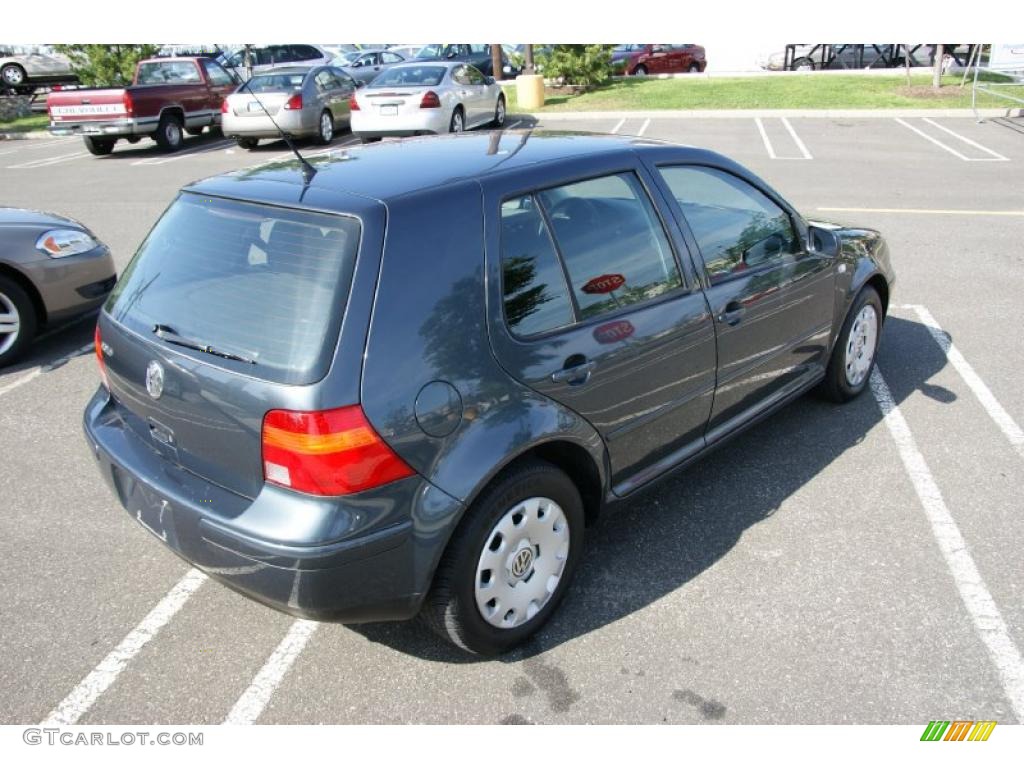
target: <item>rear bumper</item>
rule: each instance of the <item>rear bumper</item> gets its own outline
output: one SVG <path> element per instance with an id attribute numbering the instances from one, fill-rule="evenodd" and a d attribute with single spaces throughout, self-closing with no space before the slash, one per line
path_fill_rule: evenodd
<path id="1" fill-rule="evenodd" d="M 281 130 L 296 138 L 317 134 L 319 115 L 305 110 L 279 110 L 273 119 L 277 121 L 277 127 L 269 116 L 241 116 L 229 113 L 223 114 L 221 119 L 222 133 L 229 138 L 279 138 Z"/>
<path id="2" fill-rule="evenodd" d="M 52 135 L 59 136 L 78 135 L 103 137 L 140 136 L 151 134 L 156 131 L 160 118 L 126 118 L 107 120 L 51 121 L 48 129 Z"/>
<path id="3" fill-rule="evenodd" d="M 351 130 L 354 135 L 370 137 L 401 136 L 409 136 L 447 133 L 450 125 L 451 112 L 444 109 L 428 109 L 420 110 L 415 114 L 406 114 L 391 116 L 373 115 L 368 108 L 351 113 Z"/>
<path id="4" fill-rule="evenodd" d="M 267 485 L 254 501 L 206 482 L 165 459 L 126 426 L 113 399 L 101 388 L 86 407 L 83 429 L 104 478 L 130 515 L 180 557 L 228 586 L 278 610 L 305 618 L 351 623 L 407 619 L 416 614 L 449 533 L 461 511 L 460 504 L 417 475 L 374 490 L 371 494 L 324 500 Z"/>

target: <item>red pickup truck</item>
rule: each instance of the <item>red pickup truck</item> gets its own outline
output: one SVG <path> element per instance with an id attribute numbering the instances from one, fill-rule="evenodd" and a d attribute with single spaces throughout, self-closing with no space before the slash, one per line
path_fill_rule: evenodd
<path id="1" fill-rule="evenodd" d="M 57 135 L 82 135 L 87 148 L 93 155 L 108 155 L 120 138 L 135 143 L 145 136 L 152 137 L 163 150 L 174 152 L 182 146 L 184 133 L 199 135 L 206 126 L 219 126 L 222 102 L 238 85 L 237 78 L 211 59 L 202 57 L 144 59 L 137 66 L 133 85 L 126 87 L 52 91 L 47 98 L 51 134 Z"/>

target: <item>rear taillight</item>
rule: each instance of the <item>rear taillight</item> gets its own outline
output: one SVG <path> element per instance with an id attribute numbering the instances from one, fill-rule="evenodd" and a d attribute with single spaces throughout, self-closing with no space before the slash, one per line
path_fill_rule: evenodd
<path id="1" fill-rule="evenodd" d="M 354 93 L 350 96 L 349 103 L 349 107 L 351 111 L 357 111 L 361 109 Z"/>
<path id="2" fill-rule="evenodd" d="M 101 380 L 105 388 L 109 389 L 109 382 L 106 370 L 105 361 L 103 351 L 103 346 L 99 324 L 97 323 L 94 334 L 94 350 L 97 360 L 99 368 Z"/>
<path id="3" fill-rule="evenodd" d="M 134 112 L 134 105 L 133 100 L 129 92 L 125 91 L 122 97 L 123 108 L 126 115 L 132 116 Z"/>
<path id="4" fill-rule="evenodd" d="M 439 97 L 434 91 L 427 91 L 421 99 L 420 108 L 441 108 L 441 103 Z"/>
<path id="5" fill-rule="evenodd" d="M 230 110 L 229 106 L 228 99 L 225 98 L 222 102 L 220 110 L 222 114 L 228 114 Z"/>
<path id="6" fill-rule="evenodd" d="M 383 440 L 373 429 L 359 404 L 331 410 L 311 412 L 272 410 L 265 415 L 262 430 L 262 443 L 264 476 L 267 482 L 295 490 L 317 495 L 334 496 L 356 493 L 410 476 L 415 473 Z"/>
<path id="7" fill-rule="evenodd" d="M 289 110 L 301 110 L 303 107 L 302 93 L 297 93 L 291 96 L 284 106 L 284 109 Z"/>

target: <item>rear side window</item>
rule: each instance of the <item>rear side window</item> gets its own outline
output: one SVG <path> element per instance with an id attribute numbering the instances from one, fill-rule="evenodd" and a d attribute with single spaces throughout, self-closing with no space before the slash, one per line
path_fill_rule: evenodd
<path id="1" fill-rule="evenodd" d="M 573 323 L 573 313 L 562 270 L 545 223 L 532 196 L 525 196 L 504 202 L 501 209 L 501 248 L 503 301 L 506 321 L 512 332 L 519 336 L 531 336 Z"/>
<path id="2" fill-rule="evenodd" d="M 554 237 L 565 263 L 579 310 L 579 319 L 585 319 L 654 298 L 682 286 L 681 276 L 662 225 L 646 192 L 634 174 L 624 173 L 589 180 L 543 191 L 539 196 L 553 227 Z"/>
<path id="3" fill-rule="evenodd" d="M 199 83 L 201 79 L 199 72 L 195 63 L 191 61 L 153 61 L 140 64 L 137 77 L 137 84 L 144 85 Z"/>
<path id="4" fill-rule="evenodd" d="M 231 76 L 215 62 L 209 60 L 206 64 L 206 69 L 210 82 L 216 86 L 232 85 L 234 82 Z"/>
<path id="5" fill-rule="evenodd" d="M 661 167 L 661 173 L 677 202 L 698 243 L 710 282 L 714 284 L 744 273 L 749 270 L 790 261 L 802 251 L 788 214 L 764 194 L 743 180 L 717 169 L 695 166 Z"/>
<path id="6" fill-rule="evenodd" d="M 292 384 L 313 382 L 324 376 L 337 340 L 338 329 L 346 305 L 360 237 L 360 224 L 355 218 L 279 208 L 184 193 L 172 204 L 142 245 L 104 306 L 113 318 L 145 338 L 153 338 L 154 325 L 170 326 L 177 335 L 255 361 L 255 365 L 195 353 L 199 359 L 272 381 Z"/>

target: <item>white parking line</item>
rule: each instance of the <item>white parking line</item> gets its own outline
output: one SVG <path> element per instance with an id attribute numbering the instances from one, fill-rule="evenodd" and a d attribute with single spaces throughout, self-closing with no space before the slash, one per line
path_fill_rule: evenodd
<path id="1" fill-rule="evenodd" d="M 787 118 L 782 116 L 781 121 L 790 134 L 799 150 L 801 151 L 803 158 L 809 160 L 813 159 L 810 153 L 804 143 L 797 134 Z"/>
<path id="2" fill-rule="evenodd" d="M 972 158 L 965 155 L 914 126 L 901 118 L 894 118 L 895 121 L 924 138 L 928 141 L 950 153 L 962 160 L 968 162 L 989 162 L 1006 161 L 1009 159 L 999 155 L 994 157 L 982 158 Z M 974 145 L 990 154 L 994 155 L 997 154 L 940 126 L 927 118 L 922 118 L 937 127 L 961 139 L 970 144 Z"/>
<path id="3" fill-rule="evenodd" d="M 639 136 L 643 136 L 651 123 L 651 119 L 646 119 L 636 135 Z"/>
<path id="4" fill-rule="evenodd" d="M 178 152 L 170 156 L 162 157 L 152 157 L 134 161 L 130 164 L 134 166 L 141 165 L 153 166 L 165 164 L 201 154 L 204 154 L 224 149 L 236 142 L 229 140 L 223 140 L 214 143 L 188 150 Z"/>
<path id="5" fill-rule="evenodd" d="M 880 371 L 876 368 L 871 375 L 870 388 L 883 414 L 885 423 L 897 446 L 902 462 L 929 521 L 933 534 L 979 637 L 984 644 L 997 670 L 1004 691 L 1019 722 L 1024 723 L 1024 660 L 1010 635 L 1006 624 L 968 551 L 966 543 L 948 508 L 924 458 Z"/>
<path id="6" fill-rule="evenodd" d="M 224 724 L 243 725 L 253 724 L 259 717 L 296 659 L 302 652 L 319 625 L 316 621 L 300 620 L 294 622 L 285 637 L 274 651 L 225 719 Z"/>
<path id="7" fill-rule="evenodd" d="M 933 338 L 943 351 L 949 361 L 975 395 L 988 414 L 1019 454 L 1024 458 L 1024 431 L 997 400 L 989 388 L 963 356 L 926 307 L 919 305 L 901 305 L 906 308 L 914 310 Z"/>
<path id="8" fill-rule="evenodd" d="M 131 660 L 181 608 L 192 594 L 205 582 L 207 577 L 198 570 L 191 569 L 152 610 L 121 642 L 44 720 L 42 726 L 75 724 L 115 680 Z"/>
<path id="9" fill-rule="evenodd" d="M 1008 158 L 966 137 L 959 134 L 927 117 L 922 119 L 933 126 L 990 155 L 996 160 L 1009 161 Z"/>
<path id="10" fill-rule="evenodd" d="M 49 363 L 36 367 L 20 378 L 8 384 L 0 385 L 0 396 L 4 395 L 33 380 L 42 374 L 50 371 L 65 364 L 75 357 L 83 354 L 93 349 L 93 343 L 89 343 Z"/>
<path id="11" fill-rule="evenodd" d="M 14 165 L 7 166 L 8 169 L 30 169 L 44 167 L 75 159 L 89 156 L 89 152 L 77 152 L 63 155 L 41 158 Z"/>
<path id="12" fill-rule="evenodd" d="M 765 147 L 770 159 L 778 159 L 760 117 L 755 117 L 754 120 L 759 131 Z"/>
<path id="13" fill-rule="evenodd" d="M 625 122 L 625 118 L 622 118 L 610 131 L 611 134 L 617 134 L 624 124 Z"/>

